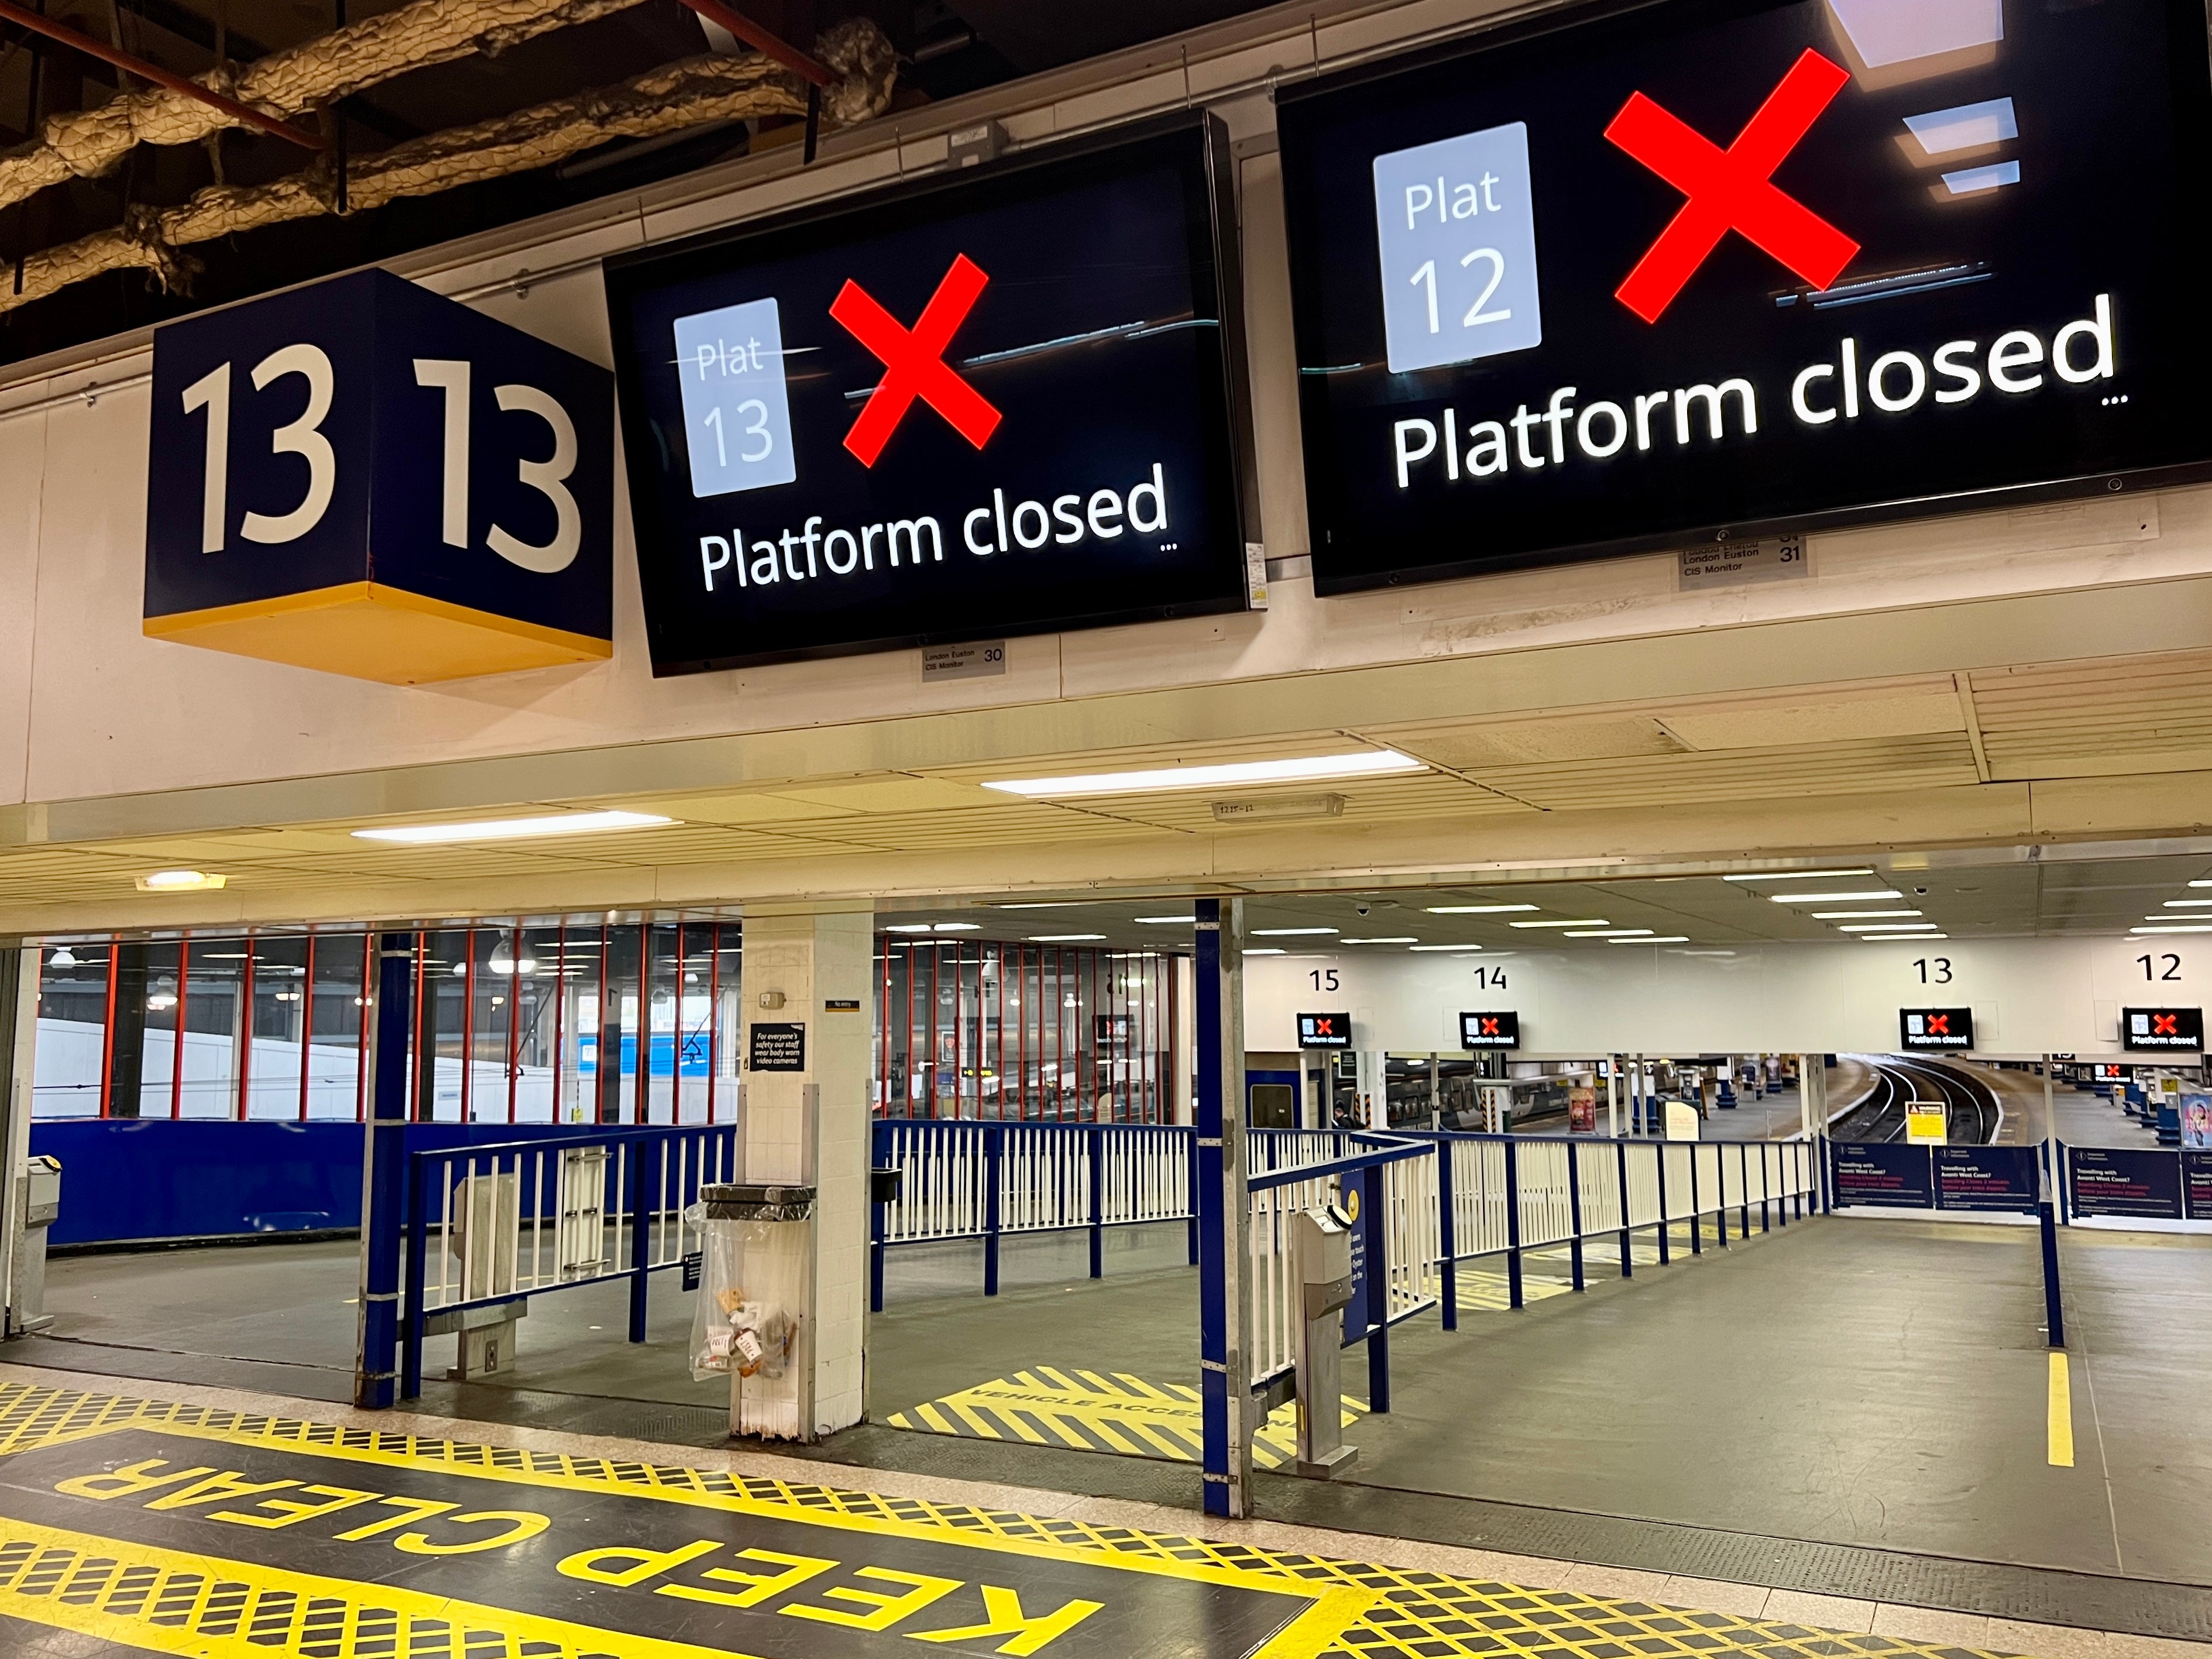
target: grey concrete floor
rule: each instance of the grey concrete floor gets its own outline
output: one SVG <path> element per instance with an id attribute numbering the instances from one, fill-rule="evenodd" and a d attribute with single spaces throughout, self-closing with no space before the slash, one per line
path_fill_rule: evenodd
<path id="1" fill-rule="evenodd" d="M 2036 1233 L 2025 1228 L 1830 1218 L 1620 1280 L 1593 1279 L 1591 1292 L 1535 1303 L 1522 1314 L 1466 1316 L 1456 1335 L 1419 1322 L 1393 1336 L 1394 1411 L 1359 1425 L 1359 1483 L 1790 1538 L 2212 1583 L 2212 1459 L 2190 1407 L 2212 1360 L 2212 1240 L 2069 1232 L 2063 1244 L 2074 1335 L 2075 1468 L 2051 1468 L 2045 1456 L 2049 1376 Z"/>

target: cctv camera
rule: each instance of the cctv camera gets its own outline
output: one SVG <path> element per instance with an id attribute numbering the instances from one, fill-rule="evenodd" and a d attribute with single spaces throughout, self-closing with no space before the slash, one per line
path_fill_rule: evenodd
<path id="1" fill-rule="evenodd" d="M 1357 903 L 1355 908 L 1358 915 L 1363 917 L 1370 915 L 1370 906 L 1365 902 Z"/>
<path id="2" fill-rule="evenodd" d="M 1917 886 L 1912 890 L 1917 896 L 1924 896 L 1929 893 L 1929 890 L 1927 886 Z"/>

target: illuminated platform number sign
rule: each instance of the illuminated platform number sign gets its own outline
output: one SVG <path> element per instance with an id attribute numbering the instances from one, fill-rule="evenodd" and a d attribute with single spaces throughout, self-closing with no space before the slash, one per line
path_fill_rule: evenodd
<path id="1" fill-rule="evenodd" d="M 1516 1048 L 1519 1045 L 1518 1016 L 1513 1012 L 1461 1012 L 1461 1048 L 1468 1050 Z"/>
<path id="2" fill-rule="evenodd" d="M 2203 1046 L 2203 1018 L 2201 1008 L 2156 1008 L 2130 1007 L 2122 1009 L 2120 1028 L 2122 1048 L 2130 1052 L 2173 1052 L 2200 1054 Z"/>
<path id="3" fill-rule="evenodd" d="M 1298 1042 L 1300 1048 L 1349 1049 L 1352 1045 L 1352 1020 L 1349 1012 L 1297 1014 Z"/>
<path id="4" fill-rule="evenodd" d="M 1988 507 L 1998 493 L 2097 494 L 2212 474 L 2212 410 L 2198 384 L 2212 330 L 2197 289 L 2209 239 L 2194 194 L 2212 123 L 2202 0 L 2002 6 L 1998 0 L 1673 0 L 1559 27 L 1506 31 L 1281 88 L 1277 93 L 1315 586 L 1320 594 L 1631 551 L 1732 545 L 1859 520 Z"/>
<path id="5" fill-rule="evenodd" d="M 1905 1050 L 1971 1050 L 1974 1046 L 1973 1017 L 1970 1007 L 1900 1009 L 1900 1041 Z"/>

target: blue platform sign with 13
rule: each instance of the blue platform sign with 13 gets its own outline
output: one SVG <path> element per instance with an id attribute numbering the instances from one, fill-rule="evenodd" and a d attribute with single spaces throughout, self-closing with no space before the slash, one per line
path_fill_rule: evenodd
<path id="1" fill-rule="evenodd" d="M 598 639 L 611 637 L 612 382 L 607 371 L 510 326 L 381 271 L 371 271 L 167 325 L 156 333 L 149 472 L 145 614 L 149 619 L 258 605 L 368 582 L 457 608 Z"/>

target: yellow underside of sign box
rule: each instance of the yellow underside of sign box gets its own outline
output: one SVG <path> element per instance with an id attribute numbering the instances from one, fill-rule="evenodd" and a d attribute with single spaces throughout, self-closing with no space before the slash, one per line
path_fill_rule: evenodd
<path id="1" fill-rule="evenodd" d="M 150 637 L 388 684 L 410 684 L 607 659 L 612 653 L 610 641 L 460 606 L 373 582 L 362 581 L 273 599 L 144 619 L 143 633 Z"/>

